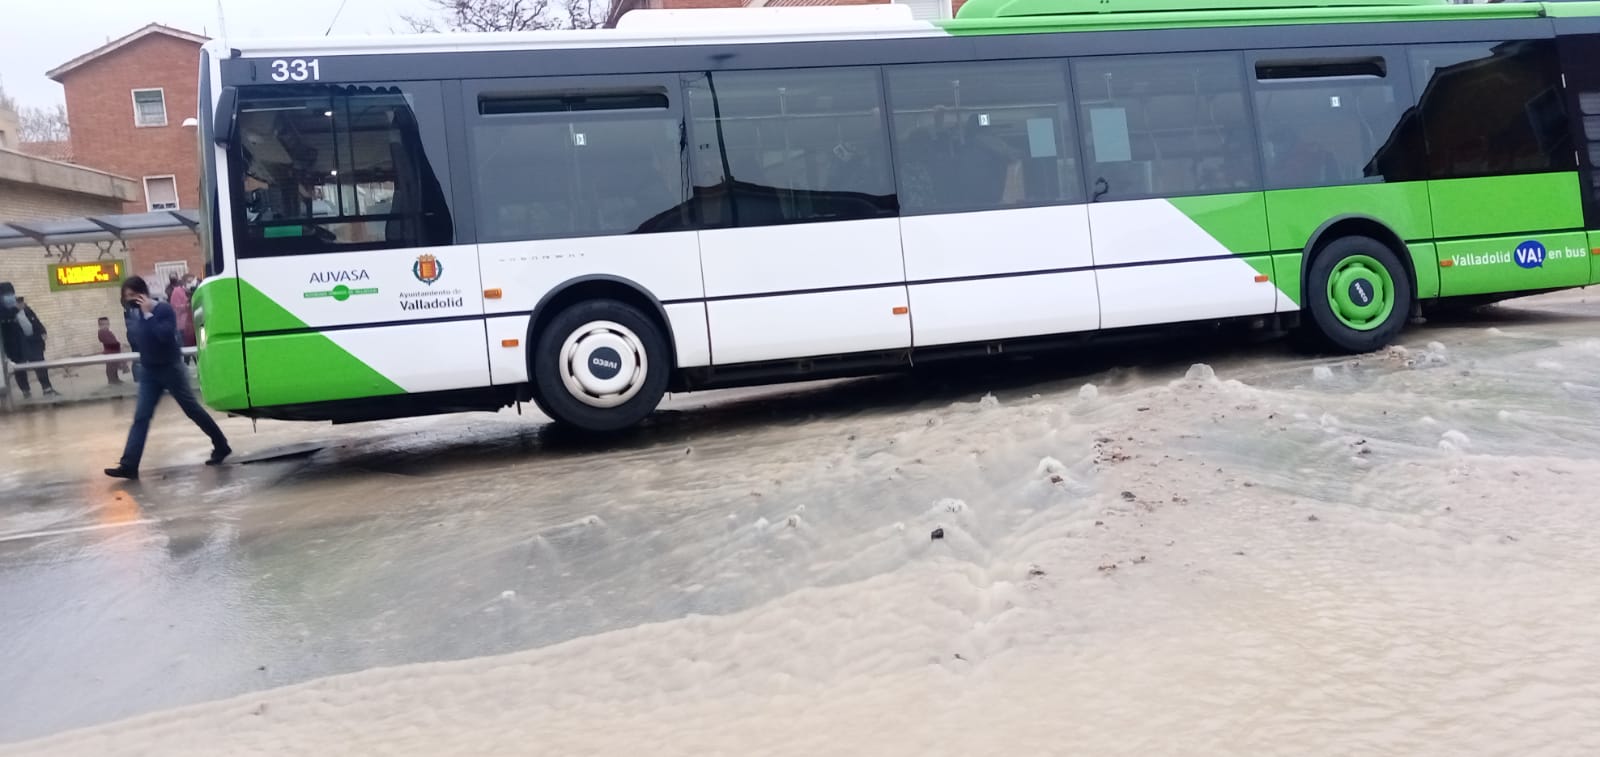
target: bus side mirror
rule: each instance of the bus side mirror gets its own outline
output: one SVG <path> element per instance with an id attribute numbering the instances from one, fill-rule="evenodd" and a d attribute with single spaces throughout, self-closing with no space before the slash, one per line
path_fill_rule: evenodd
<path id="1" fill-rule="evenodd" d="M 238 91 L 236 87 L 229 86 L 222 89 L 215 110 L 213 126 L 213 140 L 218 146 L 229 147 L 234 143 L 237 119 Z"/>

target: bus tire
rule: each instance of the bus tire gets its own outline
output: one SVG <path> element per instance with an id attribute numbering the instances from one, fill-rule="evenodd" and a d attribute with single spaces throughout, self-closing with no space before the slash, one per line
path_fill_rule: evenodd
<path id="1" fill-rule="evenodd" d="M 557 423 L 579 431 L 595 433 L 618 432 L 639 423 L 656 409 L 668 386 L 671 356 L 660 324 L 637 308 L 617 300 L 599 299 L 575 303 L 556 314 L 540 332 L 532 362 L 535 403 Z"/>
<path id="2" fill-rule="evenodd" d="M 1405 268 L 1394 251 L 1380 241 L 1364 236 L 1344 236 L 1316 251 L 1308 273 L 1305 302 L 1310 316 L 1305 323 L 1312 337 L 1324 347 L 1347 353 L 1371 352 L 1385 347 L 1395 339 L 1406 323 L 1412 307 L 1413 287 Z"/>

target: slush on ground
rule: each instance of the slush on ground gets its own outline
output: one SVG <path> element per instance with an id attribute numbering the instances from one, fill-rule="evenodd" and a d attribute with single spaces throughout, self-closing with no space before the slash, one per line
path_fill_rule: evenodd
<path id="1" fill-rule="evenodd" d="M 1145 755 L 1600 754 L 1600 305 L 1579 292 L 1533 298 L 1408 330 L 1398 348 L 1354 358 L 1304 358 L 1281 344 L 1157 345 L 972 371 L 678 397 L 639 435 L 599 448 L 567 442 L 516 411 L 344 426 L 224 421 L 240 461 L 215 470 L 201 466 L 208 444 L 167 402 L 157 413 L 143 482 L 122 485 L 98 477 L 119 446 L 132 402 L 16 414 L 0 422 L 0 755 L 501 754 L 604 755 Z"/>

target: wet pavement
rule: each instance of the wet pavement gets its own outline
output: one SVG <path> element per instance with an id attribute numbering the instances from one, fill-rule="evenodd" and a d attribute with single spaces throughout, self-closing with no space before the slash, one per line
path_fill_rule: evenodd
<path id="1" fill-rule="evenodd" d="M 0 660 L 0 743 L 354 671 L 529 650 L 651 623 L 741 613 L 809 589 L 838 589 L 906 569 L 908 557 L 879 548 L 884 529 L 914 521 L 955 494 L 971 501 L 1011 489 L 1011 476 L 973 462 L 998 451 L 1037 461 L 1028 444 L 961 419 L 973 408 L 999 403 L 1054 412 L 1052 403 L 1091 402 L 1100 392 L 1132 396 L 1184 376 L 1189 364 L 1203 359 L 1221 376 L 1313 406 L 1321 398 L 1348 396 L 1284 422 L 1289 441 L 1217 416 L 1215 437 L 1177 436 L 1165 450 L 1252 473 L 1251 489 L 1306 502 L 1345 501 L 1368 444 L 1381 450 L 1462 450 L 1517 459 L 1554 454 L 1585 460 L 1599 453 L 1600 307 L 1580 294 L 1536 299 L 1407 332 L 1407 349 L 1353 360 L 1304 358 L 1280 343 L 1204 342 L 1087 353 L 1002 367 L 679 397 L 647 429 L 599 448 L 554 435 L 532 414 L 463 415 L 345 426 L 223 421 L 240 457 L 227 467 L 205 468 L 206 441 L 168 402 L 157 414 L 142 482 L 122 484 L 98 475 L 117 456 L 133 403 L 127 400 L 0 417 Z M 970 549 L 994 554 L 1039 526 L 1039 506 L 1020 501 L 984 511 Z M 1554 540 L 1525 560 L 1567 561 L 1596 538 L 1529 526 Z M 1362 496 L 1361 512 L 1410 514 L 1411 497 Z M 1373 636 L 1360 614 L 1324 620 L 1352 638 Z M 922 453 L 904 448 L 912 426 L 942 436 Z M 1117 421 L 1161 423 L 1134 399 Z M 1181 482 L 1151 480 L 1139 484 L 1183 500 Z M 1305 620 L 1252 607 L 1264 626 Z M 1294 548 L 1263 533 L 1250 554 Z M 1389 428 L 1387 403 L 1418 418 Z M 1536 518 L 1537 496 L 1503 502 Z M 1502 614 L 1482 610 L 1470 622 L 1507 622 Z M 1470 480 L 1441 481 L 1471 498 Z M 1301 587 L 1312 605 L 1326 585 Z"/>

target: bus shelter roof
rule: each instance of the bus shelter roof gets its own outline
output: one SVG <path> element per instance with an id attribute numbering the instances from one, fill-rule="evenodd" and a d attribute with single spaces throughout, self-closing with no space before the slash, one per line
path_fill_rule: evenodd
<path id="1" fill-rule="evenodd" d="M 198 212 L 194 210 L 164 210 L 143 213 L 13 221 L 0 221 L 0 249 L 8 249 L 122 241 L 143 237 L 166 236 L 187 232 L 193 233 L 199 224 Z"/>

